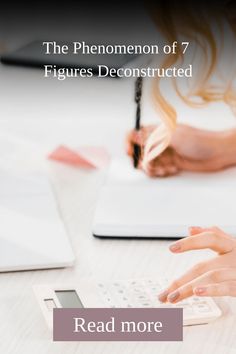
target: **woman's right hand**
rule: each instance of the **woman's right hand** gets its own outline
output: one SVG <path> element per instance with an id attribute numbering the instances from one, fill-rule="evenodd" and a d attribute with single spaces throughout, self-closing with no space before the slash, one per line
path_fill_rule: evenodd
<path id="1" fill-rule="evenodd" d="M 145 169 L 145 173 L 151 177 L 164 177 L 177 174 L 183 170 L 203 172 L 210 172 L 217 171 L 236 164 L 236 130 L 234 129 L 228 131 L 218 132 L 213 132 L 199 129 L 185 125 L 178 125 L 174 133 L 169 147 L 153 160 L 149 162 Z M 143 152 L 147 139 L 157 126 L 154 125 L 149 125 L 140 129 L 139 131 L 133 130 L 128 133 L 126 140 L 126 147 L 127 153 L 132 159 L 134 144 L 138 144 Z M 143 154 L 142 152 L 138 168 L 143 169 L 142 164 Z"/>
<path id="2" fill-rule="evenodd" d="M 164 152 L 148 164 L 147 168 L 145 171 L 149 177 L 161 177 L 173 175 L 177 174 L 180 170 L 177 161 L 177 155 L 172 147 L 168 147 Z M 139 131 L 133 130 L 128 133 L 126 141 L 126 150 L 128 155 L 132 158 L 133 154 L 134 144 L 140 145 L 141 150 L 141 155 L 139 163 L 138 168 L 142 169 L 142 165 L 143 153 L 146 142 L 150 135 L 157 127 L 153 125 L 148 125 L 150 126 L 142 127 Z"/>
<path id="3" fill-rule="evenodd" d="M 189 236 L 174 243 L 170 246 L 170 250 L 174 253 L 180 254 L 191 250 L 210 249 L 218 254 L 215 257 L 206 261 L 202 261 L 191 268 L 187 272 L 177 279 L 176 279 L 158 296 L 160 301 L 166 302 L 176 303 L 193 295 L 202 296 L 232 296 L 236 297 L 236 238 L 227 234 L 217 227 L 204 228 L 198 227 L 191 227 L 189 230 Z"/>

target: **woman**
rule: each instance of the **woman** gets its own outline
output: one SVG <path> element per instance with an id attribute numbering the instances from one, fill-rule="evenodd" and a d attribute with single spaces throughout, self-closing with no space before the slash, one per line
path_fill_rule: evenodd
<path id="1" fill-rule="evenodd" d="M 236 46 L 236 15 L 234 1 L 215 1 L 213 5 L 208 2 L 197 2 L 181 1 L 181 7 L 177 1 L 164 0 L 155 2 L 152 8 L 152 15 L 159 31 L 169 43 L 185 41 L 190 42 L 193 49 L 188 55 L 183 56 L 180 50 L 174 55 L 166 57 L 163 63 L 162 67 L 181 66 L 192 60 L 195 68 L 195 75 L 185 85 L 177 79 L 173 79 L 172 85 L 182 101 L 193 107 L 204 107 L 208 104 L 221 101 L 230 107 L 232 114 L 236 114 L 236 90 L 234 86 L 236 73 L 235 63 L 236 54 L 234 50 Z M 183 170 L 207 172 L 220 170 L 236 164 L 236 129 L 219 132 L 213 132 L 201 130 L 185 125 L 177 125 L 177 114 L 175 109 L 168 100 L 168 92 L 164 92 L 161 87 L 161 80 L 157 78 L 154 84 L 154 97 L 161 121 L 161 125 L 144 127 L 139 131 L 132 131 L 128 134 L 127 143 L 127 153 L 132 157 L 134 144 L 140 145 L 142 154 L 138 167 L 151 177 L 164 177 L 174 175 Z M 194 294 L 201 296 L 221 296 L 225 295 L 236 296 L 236 240 L 216 227 L 207 228 L 193 227 L 189 231 L 189 236 L 172 244 L 169 249 L 174 253 L 179 253 L 191 250 L 208 248 L 217 252 L 217 256 L 210 260 L 199 263 L 178 279 L 159 295 L 159 300 L 175 303 Z"/>

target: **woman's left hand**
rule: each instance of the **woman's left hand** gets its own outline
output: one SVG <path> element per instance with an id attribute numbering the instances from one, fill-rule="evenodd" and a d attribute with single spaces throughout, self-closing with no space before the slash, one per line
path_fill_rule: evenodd
<path id="1" fill-rule="evenodd" d="M 170 246 L 170 250 L 174 253 L 181 253 L 191 250 L 206 249 L 210 249 L 216 252 L 217 256 L 209 260 L 200 262 L 188 271 L 182 276 L 171 283 L 169 287 L 158 296 L 160 301 L 167 302 L 176 303 L 184 299 L 193 295 L 202 296 L 236 296 L 236 239 L 216 227 L 208 228 L 193 227 L 189 229 L 190 235 L 184 239 L 179 240 Z"/>

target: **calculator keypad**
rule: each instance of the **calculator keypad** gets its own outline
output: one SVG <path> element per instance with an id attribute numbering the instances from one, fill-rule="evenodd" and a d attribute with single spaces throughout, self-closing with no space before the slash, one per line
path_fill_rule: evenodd
<path id="1" fill-rule="evenodd" d="M 193 297 L 184 300 L 176 304 L 162 303 L 158 300 L 158 294 L 166 287 L 168 283 L 165 279 L 160 281 L 148 279 L 146 280 L 115 281 L 110 283 L 99 283 L 98 286 L 100 297 L 104 304 L 104 307 L 131 308 L 155 308 L 159 307 L 170 308 L 176 307 L 179 308 L 183 308 L 183 313 L 184 319 L 193 318 L 197 319 L 198 317 L 202 319 L 204 315 L 207 319 L 214 316 L 214 310 L 219 310 L 215 303 L 210 298 L 203 298 Z M 201 323 L 200 319 L 198 323 Z"/>

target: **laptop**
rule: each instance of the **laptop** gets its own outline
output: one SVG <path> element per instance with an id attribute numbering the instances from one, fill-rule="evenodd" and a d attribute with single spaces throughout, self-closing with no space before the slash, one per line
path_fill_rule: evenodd
<path id="1" fill-rule="evenodd" d="M 20 65 L 20 66 L 44 68 L 44 66 L 49 64 L 57 66 L 59 68 L 92 68 L 95 75 L 99 74 L 98 73 L 98 65 L 106 65 L 109 69 L 113 68 L 116 70 L 125 66 L 132 61 L 138 57 L 138 55 L 128 54 L 121 55 L 111 54 L 106 54 L 102 55 L 96 54 L 87 54 L 85 55 L 81 54 L 73 55 L 73 42 L 56 42 L 61 45 L 65 44 L 69 47 L 69 52 L 67 55 L 59 54 L 45 54 L 46 49 L 43 45 L 44 40 L 35 40 L 13 51 L 5 53 L 1 56 L 1 62 L 5 64 Z M 102 69 L 102 74 L 104 74 L 106 70 Z"/>
<path id="2" fill-rule="evenodd" d="M 37 174 L 13 173 L 7 170 L 0 170 L 0 272 L 26 270 L 54 268 L 65 267 L 73 265 L 75 258 L 63 223 L 60 217 L 53 193 L 48 178 L 44 175 Z"/>
<path id="3" fill-rule="evenodd" d="M 149 178 L 142 171 L 134 169 L 128 158 L 120 158 L 112 162 L 105 182 L 100 192 L 95 212 L 92 229 L 93 235 L 99 237 L 140 238 L 178 238 L 188 236 L 188 226 L 211 226 L 216 225 L 222 228 L 227 232 L 236 235 L 235 205 L 236 195 L 236 167 L 221 172 L 213 173 L 183 173 L 177 176 L 166 178 Z"/>

